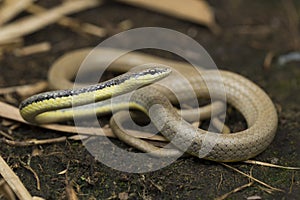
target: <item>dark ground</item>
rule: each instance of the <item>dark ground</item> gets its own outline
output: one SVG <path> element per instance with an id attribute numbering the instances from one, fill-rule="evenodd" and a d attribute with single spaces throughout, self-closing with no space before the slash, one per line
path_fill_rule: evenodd
<path id="1" fill-rule="evenodd" d="M 267 150 L 255 158 L 255 160 L 270 162 L 278 159 L 278 164 L 289 166 L 300 166 L 299 127 L 300 109 L 299 100 L 300 68 L 296 62 L 280 66 L 276 64 L 276 58 L 269 68 L 263 68 L 264 58 L 270 51 L 277 55 L 300 49 L 298 18 L 293 18 L 292 10 L 287 10 L 284 5 L 287 1 L 251 1 L 231 0 L 229 1 L 209 1 L 214 8 L 217 20 L 222 28 L 221 34 L 217 36 L 213 35 L 207 28 L 191 23 L 182 21 L 152 12 L 116 3 L 107 3 L 101 7 L 74 15 L 78 19 L 100 25 L 113 26 L 123 20 L 130 19 L 135 27 L 153 26 L 169 28 L 186 34 L 192 30 L 197 33 L 194 37 L 210 54 L 219 68 L 229 70 L 244 75 L 262 87 L 270 96 L 278 109 L 279 119 L 279 125 L 276 137 Z M 94 160 L 80 142 L 69 141 L 64 143 L 22 148 L 1 144 L 0 149 L 1 154 L 21 179 L 32 195 L 40 196 L 46 199 L 66 199 L 66 176 L 57 174 L 68 167 L 68 179 L 72 181 L 80 199 L 116 199 L 120 193 L 128 193 L 130 199 L 212 199 L 230 191 L 248 182 L 247 178 L 217 163 L 193 158 L 181 158 L 169 166 L 154 172 L 143 174 L 132 174 L 116 171 Z M 53 47 L 50 52 L 19 58 L 9 54 L 0 61 L 1 68 L 0 85 L 2 87 L 31 83 L 46 79 L 47 71 L 50 65 L 61 55 L 73 49 L 97 45 L 102 39 L 90 36 L 83 36 L 56 25 L 52 25 L 25 38 L 26 45 L 46 41 L 50 41 Z M 299 171 L 291 171 L 258 166 L 253 166 L 253 176 L 277 188 L 281 188 L 285 192 L 275 192 L 269 193 L 257 183 L 252 186 L 230 196 L 229 199 L 245 199 L 250 196 L 257 195 L 265 199 L 300 199 L 300 176 Z M 22 125 L 13 132 L 13 136 L 19 139 L 34 138 L 48 138 L 60 136 L 57 133 L 26 125 Z M 36 187 L 36 181 L 32 173 L 21 166 L 21 161 L 27 162 L 32 152 L 36 148 L 42 150 L 42 154 L 31 158 L 31 166 L 39 176 L 41 184 L 40 192 Z M 248 174 L 252 166 L 240 163 L 230 164 Z M 239 126 L 241 119 L 237 119 L 230 127 Z M 300 13 L 300 3 L 296 1 L 295 11 Z M 0 131 L 8 128 L 0 125 Z M 45 6 L 48 1 L 41 1 Z"/>

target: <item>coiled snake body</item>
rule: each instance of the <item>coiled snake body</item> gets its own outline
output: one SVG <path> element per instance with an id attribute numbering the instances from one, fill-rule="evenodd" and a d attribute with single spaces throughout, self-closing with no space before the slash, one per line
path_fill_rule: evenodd
<path id="1" fill-rule="evenodd" d="M 120 58 L 119 64 L 122 64 L 121 72 L 129 69 L 134 65 L 153 62 L 169 65 L 188 79 L 198 98 L 208 98 L 211 94 L 211 90 L 218 99 L 218 94 L 225 90 L 227 102 L 233 106 L 242 113 L 247 123 L 248 129 L 232 134 L 219 134 L 195 128 L 185 121 L 181 119 L 181 117 L 174 109 L 170 101 L 176 101 L 175 97 L 169 91 L 157 86 L 150 85 L 139 89 L 134 92 L 129 106 L 140 109 L 148 114 L 150 108 L 153 123 L 160 128 L 161 133 L 177 147 L 181 150 L 202 158 L 216 161 L 229 162 L 245 160 L 255 156 L 265 150 L 274 138 L 277 127 L 277 114 L 274 106 L 271 100 L 265 92 L 251 81 L 237 74 L 226 71 L 217 71 L 213 70 L 201 71 L 201 76 L 196 73 L 193 68 L 187 68 L 185 64 L 149 56 L 142 54 L 133 53 Z M 104 98 L 108 98 L 112 95 L 102 95 L 101 90 L 110 93 L 116 94 L 115 86 L 120 86 L 120 93 L 124 93 L 130 91 L 131 84 L 137 84 L 139 74 L 141 78 L 146 75 L 156 79 L 146 83 L 143 78 L 141 85 L 146 84 L 161 78 L 170 72 L 164 67 L 153 69 L 151 73 L 145 71 L 129 75 L 125 75 L 127 81 L 120 81 L 124 76 L 114 79 L 113 83 L 113 87 L 100 87 L 92 89 L 88 88 L 74 91 L 70 90 L 43 94 L 32 97 L 22 103 L 20 107 L 20 113 L 27 120 L 36 123 L 40 123 L 60 121 L 68 119 L 73 115 L 72 111 L 67 108 L 72 106 L 72 95 L 83 95 L 74 105 L 81 105 L 86 102 L 83 98 L 89 99 L 88 103 L 94 102 L 91 98 L 96 93 L 103 96 L 96 100 Z M 50 71 L 50 79 L 61 79 L 52 81 L 52 83 L 69 87 L 70 83 L 66 81 L 66 77 L 70 78 L 78 66 L 78 62 L 84 58 L 90 50 L 86 49 L 72 53 L 72 61 L 65 56 L 57 62 L 54 66 L 66 65 L 68 68 L 72 62 L 74 69 L 69 73 L 70 69 L 58 72 L 58 66 Z M 180 91 L 182 96 L 186 96 L 184 86 L 180 84 L 176 84 L 176 90 Z M 106 49 L 100 49 L 98 53 L 109 52 L 114 52 L 118 50 Z M 166 79 L 171 82 L 179 80 Z M 207 85 L 211 86 L 208 91 Z M 87 91 L 91 92 L 89 96 Z"/>

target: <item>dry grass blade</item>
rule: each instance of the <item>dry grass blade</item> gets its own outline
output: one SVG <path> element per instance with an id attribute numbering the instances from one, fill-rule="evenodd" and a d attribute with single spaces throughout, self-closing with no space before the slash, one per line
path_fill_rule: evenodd
<path id="1" fill-rule="evenodd" d="M 38 175 L 30 166 L 25 164 L 26 163 L 23 163 L 23 167 L 30 171 L 34 176 L 36 180 L 37 190 L 40 190 L 40 180 Z"/>
<path id="2" fill-rule="evenodd" d="M 275 56 L 274 52 L 270 51 L 266 54 L 263 64 L 264 69 L 270 69 L 272 62 Z"/>
<path id="3" fill-rule="evenodd" d="M 63 17 L 57 21 L 58 24 L 65 27 L 68 27 L 76 31 L 81 32 L 87 33 L 95 36 L 102 37 L 106 36 L 107 35 L 107 31 L 105 28 L 99 27 L 95 25 L 89 23 L 85 23 L 81 22 L 78 20 L 68 17 Z M 46 9 L 40 6 L 36 5 L 31 5 L 31 6 L 27 8 L 27 11 L 33 14 L 39 14 L 47 11 Z"/>
<path id="4" fill-rule="evenodd" d="M 0 157 L 0 173 L 5 180 L 11 188 L 15 193 L 20 200 L 31 200 L 32 198 L 32 197 L 20 180 L 19 178 L 12 170 L 7 164 L 1 156 Z"/>
<path id="5" fill-rule="evenodd" d="M 252 186 L 254 182 L 252 182 L 254 181 L 250 182 L 237 188 L 236 188 L 233 190 L 219 197 L 215 198 L 215 200 L 223 200 L 227 198 L 228 196 L 232 194 L 240 191 L 248 187 Z"/>
<path id="6" fill-rule="evenodd" d="M 90 8 L 98 6 L 102 2 L 99 0 L 77 0 L 73 1 L 68 1 L 57 7 L 50 9 L 46 12 L 37 15 L 26 17 L 8 25 L 2 27 L 0 31 L 0 44 L 4 43 L 9 40 L 20 37 L 33 32 L 55 22 L 65 15 L 74 13 Z"/>
<path id="7" fill-rule="evenodd" d="M 23 42 L 23 38 L 15 38 L 8 40 L 4 41 L 1 43 L 0 44 L 0 53 L 3 52 L 10 52 L 16 48 L 19 47 L 23 46 L 24 40 Z M 0 30 L 1 32 L 1 28 L 0 26 Z"/>
<path id="8" fill-rule="evenodd" d="M 292 193 L 293 187 L 295 180 L 295 173 L 293 172 L 292 174 L 290 187 L 289 188 L 289 194 Z"/>
<path id="9" fill-rule="evenodd" d="M 251 160 L 246 160 L 248 161 L 243 161 L 244 163 L 258 165 L 277 168 L 283 169 L 294 170 L 300 170 L 300 167 L 292 167 L 277 165 L 269 163 L 259 161 Z"/>
<path id="10" fill-rule="evenodd" d="M 45 199 L 40 197 L 34 196 L 33 196 L 32 200 L 45 200 Z"/>
<path id="11" fill-rule="evenodd" d="M 47 139 L 40 140 L 34 139 L 23 141 L 15 141 L 3 138 L 1 141 L 6 144 L 13 146 L 21 146 L 21 147 L 37 145 L 47 144 L 54 143 L 62 142 L 67 140 L 67 137 L 64 136 L 62 137 Z"/>
<path id="12" fill-rule="evenodd" d="M 231 169 L 243 175 L 256 182 L 272 190 L 277 191 L 284 192 L 284 190 L 273 187 L 257 179 L 252 176 L 245 173 L 231 166 L 224 163 L 219 163 L 226 167 Z"/>
<path id="13" fill-rule="evenodd" d="M 41 43 L 40 43 L 24 47 L 20 48 L 14 50 L 14 55 L 19 57 L 24 56 L 26 56 L 38 53 L 45 52 L 49 51 L 51 48 L 51 44 L 48 42 L 43 42 Z"/>
<path id="14" fill-rule="evenodd" d="M 0 135 L 11 140 L 15 139 L 10 135 L 9 134 L 4 132 L 5 131 L 0 130 Z"/>
<path id="15" fill-rule="evenodd" d="M 178 0 L 162 0 L 158 1 L 140 0 L 120 0 L 118 1 L 132 5 L 141 7 L 158 12 L 182 19 L 186 20 L 209 27 L 215 33 L 219 32 L 219 28 L 215 21 L 215 17 L 211 8 L 204 0 L 184 0 L 186 1 Z"/>
<path id="16" fill-rule="evenodd" d="M 32 4 L 34 0 L 21 0 L 23 1 L 17 0 L 5 0 L 1 8 L 0 9 L 0 26 L 14 17 L 25 9 Z"/>

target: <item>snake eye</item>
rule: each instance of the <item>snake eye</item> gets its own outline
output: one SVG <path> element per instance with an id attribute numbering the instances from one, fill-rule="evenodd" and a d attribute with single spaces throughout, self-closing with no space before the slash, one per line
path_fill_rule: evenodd
<path id="1" fill-rule="evenodd" d="M 150 69 L 149 72 L 151 74 L 155 74 L 157 72 L 153 69 Z"/>

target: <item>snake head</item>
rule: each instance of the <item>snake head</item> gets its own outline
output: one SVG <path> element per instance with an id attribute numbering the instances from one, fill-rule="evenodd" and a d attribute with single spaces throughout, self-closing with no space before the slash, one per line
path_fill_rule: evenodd
<path id="1" fill-rule="evenodd" d="M 166 66 L 167 65 L 155 64 L 145 64 L 147 65 L 142 65 L 142 69 L 137 71 L 134 71 L 130 72 L 132 77 L 136 80 L 144 82 L 144 84 L 147 84 L 155 82 L 162 79 L 163 78 L 167 77 L 172 71 L 171 68 Z"/>

